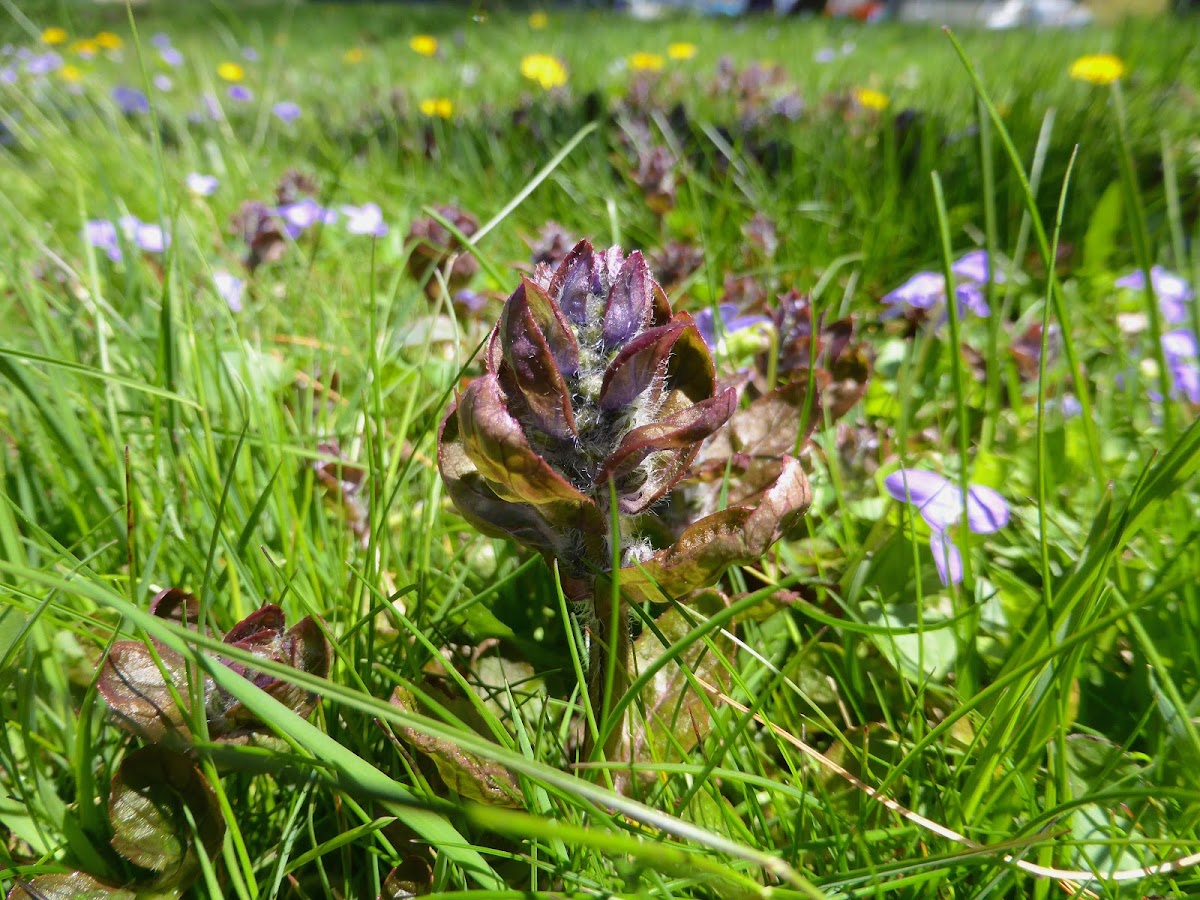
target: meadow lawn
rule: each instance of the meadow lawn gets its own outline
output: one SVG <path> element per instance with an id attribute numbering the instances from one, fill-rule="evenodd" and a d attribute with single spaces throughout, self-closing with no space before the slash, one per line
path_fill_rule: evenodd
<path id="1" fill-rule="evenodd" d="M 1165 17 L 1069 32 L 966 33 L 829 20 L 672 18 L 646 23 L 594 8 L 161 2 L 138 6 L 0 0 L 0 887 L 10 897 L 706 897 L 1135 897 L 1200 895 L 1200 310 L 1200 22 Z M 761 558 L 730 568 L 712 590 L 632 603 L 634 671 L 590 692 L 588 612 L 541 556 L 471 526 L 438 472 L 438 428 L 511 294 L 539 258 L 554 266 L 578 239 L 643 252 L 674 306 L 707 320 L 719 377 L 743 384 L 743 408 L 789 382 L 807 399 L 760 426 L 797 445 L 812 505 Z M 744 445 L 719 475 L 762 462 Z"/>

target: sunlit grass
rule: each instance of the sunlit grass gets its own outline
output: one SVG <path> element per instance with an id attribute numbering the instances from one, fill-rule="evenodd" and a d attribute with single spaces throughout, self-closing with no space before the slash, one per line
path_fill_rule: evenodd
<path id="1" fill-rule="evenodd" d="M 1161 296 L 1113 286 L 1130 271 L 1162 264 L 1197 285 L 1193 87 L 1200 78 L 1193 21 L 1149 22 L 1063 34 L 962 35 L 962 51 L 941 31 L 812 22 L 676 20 L 649 25 L 594 11 L 497 12 L 419 7 L 159 5 L 136 10 L 1 3 L 0 42 L 59 52 L 80 72 L 0 83 L 0 546 L 0 884 L 78 870 L 114 886 L 151 880 L 110 847 L 109 782 L 140 741 L 118 727 L 95 683 L 111 641 L 148 638 L 182 655 L 269 726 L 272 736 L 247 745 L 194 738 L 192 755 L 226 826 L 219 853 L 199 853 L 178 886 L 196 896 L 393 897 L 402 879 L 449 896 L 808 896 L 1139 896 L 1200 891 L 1194 863 L 1200 807 L 1200 623 L 1196 405 L 1150 399 L 1173 388 L 1161 333 L 1200 324 L 1194 299 L 1183 323 L 1161 321 Z M 770 291 L 805 289 L 828 320 L 850 315 L 874 356 L 868 393 L 841 422 L 819 425 L 807 453 L 814 510 L 765 563 L 722 580 L 732 603 L 635 609 L 641 669 L 615 710 L 591 709 L 583 670 L 589 651 L 551 570 L 505 543 L 477 536 L 445 499 L 435 464 L 438 421 L 549 219 L 581 237 L 649 251 L 681 238 L 703 249 L 705 266 L 671 290 L 674 304 L 696 312 L 722 299 L 726 274 L 753 275 Z M 998 489 L 1012 508 L 1010 525 L 986 537 L 963 535 L 966 579 L 944 588 L 930 557 L 928 527 L 883 492 L 883 478 L 903 465 Z M 197 596 L 201 619 L 225 630 L 267 602 L 321 621 L 333 653 L 328 680 L 258 658 L 148 613 L 150 597 L 172 585 Z M 347 230 L 346 216 L 282 241 L 282 256 L 250 272 L 231 219 L 246 199 L 276 205 L 276 183 L 291 168 L 310 176 L 323 207 L 378 202 L 388 231 L 377 238 Z M 478 319 L 436 282 L 432 302 L 407 270 L 406 229 L 430 207 L 450 202 L 484 222 L 470 250 L 481 262 L 470 288 L 491 298 Z M 884 318 L 880 298 L 918 270 L 940 270 L 980 246 L 1006 280 L 985 286 L 991 315 L 935 311 L 922 321 Z M 679 156 L 674 208 L 656 214 L 637 187 L 624 142 L 647 139 Z M 82 238 L 86 221 L 126 216 L 162 225 L 173 240 L 161 254 L 120 236 L 120 263 Z M 576 760 L 585 729 L 610 727 L 624 710 L 650 741 L 638 761 Z M 307 721 L 215 660 L 215 653 L 320 693 L 321 706 Z M 1070 79 L 1071 61 L 1093 51 L 1117 53 L 1129 70 L 1115 88 Z M 724 55 L 737 65 L 780 63 L 787 80 L 757 88 L 716 77 Z M 646 116 L 628 101 L 632 58 L 659 80 Z M 548 90 L 520 66 L 534 52 L 560 61 L 567 84 Z M 774 223 L 779 246 L 766 258 L 743 234 L 755 212 Z M 146 92 L 151 112 L 122 114 L 111 93 L 120 84 Z M 246 279 L 241 310 L 232 309 L 213 284 L 220 270 Z M 214 174 L 220 186 L 207 198 L 187 189 L 188 173 Z M 75 46 L 103 31 L 122 36 L 118 50 Z M 1014 356 L 1013 343 L 1039 323 L 1032 359 Z M 736 95 L 754 88 L 780 104 L 772 114 Z M 184 60 L 172 66 L 152 38 L 161 31 Z M 292 123 L 271 112 L 280 100 L 301 108 Z"/>

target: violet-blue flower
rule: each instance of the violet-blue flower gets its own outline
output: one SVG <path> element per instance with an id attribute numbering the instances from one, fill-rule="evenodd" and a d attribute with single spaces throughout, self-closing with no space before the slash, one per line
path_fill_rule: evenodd
<path id="1" fill-rule="evenodd" d="M 242 85 L 231 85 L 228 90 L 228 96 L 233 100 L 237 102 L 250 102 L 253 98 L 253 92 L 248 88 Z"/>
<path id="2" fill-rule="evenodd" d="M 278 208 L 277 212 L 283 219 L 290 237 L 295 238 L 310 227 L 319 222 L 323 224 L 331 224 L 337 220 L 337 212 L 323 207 L 311 198 L 305 198 L 294 203 L 284 205 Z"/>
<path id="3" fill-rule="evenodd" d="M 84 237 L 88 244 L 97 249 L 104 251 L 111 261 L 118 262 L 122 259 L 122 255 L 116 226 L 110 220 L 90 220 L 85 223 L 84 230 Z"/>
<path id="4" fill-rule="evenodd" d="M 1200 347 L 1195 334 L 1190 329 L 1177 329 L 1163 335 L 1162 340 L 1163 353 L 1172 381 L 1175 395 L 1181 395 L 1194 404 L 1200 404 Z"/>
<path id="5" fill-rule="evenodd" d="M 1155 264 L 1150 271 L 1151 286 L 1158 300 L 1163 317 L 1169 324 L 1180 324 L 1188 320 L 1187 306 L 1195 297 L 1193 290 L 1184 278 Z M 1115 286 L 1135 290 L 1144 290 L 1146 285 L 1145 274 L 1142 270 L 1137 270 L 1116 280 Z"/>
<path id="6" fill-rule="evenodd" d="M 123 112 L 130 115 L 143 114 L 149 112 L 150 104 L 146 95 L 138 89 L 125 85 L 118 85 L 112 89 L 111 95 L 113 100 Z"/>
<path id="7" fill-rule="evenodd" d="M 32 75 L 44 75 L 57 70 L 62 67 L 63 63 L 62 57 L 53 50 L 30 57 L 25 66 L 26 73 Z"/>
<path id="8" fill-rule="evenodd" d="M 186 186 L 190 192 L 199 196 L 207 197 L 216 191 L 219 186 L 219 181 L 215 176 L 196 172 L 192 172 L 187 175 L 185 179 Z"/>
<path id="9" fill-rule="evenodd" d="M 340 207 L 342 213 L 347 217 L 346 228 L 350 234 L 380 237 L 387 235 L 389 228 L 383 219 L 380 207 L 371 201 L 360 206 L 350 205 L 344 205 Z"/>
<path id="10" fill-rule="evenodd" d="M 162 32 L 156 32 L 150 39 L 151 45 L 160 50 L 170 47 L 172 44 L 170 36 Z"/>
<path id="11" fill-rule="evenodd" d="M 272 108 L 272 112 L 274 116 L 285 123 L 290 123 L 299 118 L 302 112 L 301 107 L 296 103 L 292 101 L 279 101 Z"/>
<path id="12" fill-rule="evenodd" d="M 143 222 L 131 215 L 124 215 L 118 221 L 118 226 L 123 234 L 138 247 L 144 251 L 154 253 L 163 253 L 170 243 L 170 238 L 159 225 Z"/>
<path id="13" fill-rule="evenodd" d="M 242 311 L 242 301 L 245 285 L 245 281 L 237 276 L 225 270 L 218 270 L 213 273 L 213 279 L 214 287 L 218 295 L 227 305 L 232 312 L 237 313 Z"/>
<path id="14" fill-rule="evenodd" d="M 934 472 L 916 469 L 900 469 L 885 478 L 885 489 L 894 499 L 914 505 L 931 530 L 930 546 L 942 585 L 961 582 L 963 575 L 962 555 L 948 532 L 960 524 L 964 511 L 964 498 L 961 489 L 944 477 Z M 1007 525 L 1010 515 L 1007 503 L 999 493 L 988 487 L 972 485 L 968 490 L 965 502 L 967 528 L 974 534 L 992 534 Z"/>
<path id="15" fill-rule="evenodd" d="M 152 82 L 156 89 L 163 92 L 170 91 L 173 87 L 173 82 L 171 78 L 164 73 L 158 73 L 153 76 Z"/>
<path id="16" fill-rule="evenodd" d="M 721 303 L 717 309 L 721 324 L 721 337 L 759 325 L 771 325 L 771 319 L 760 315 L 739 315 L 737 306 L 732 303 Z M 715 350 L 719 342 L 713 310 L 710 306 L 696 313 L 694 320 L 697 328 L 710 350 Z"/>
<path id="17" fill-rule="evenodd" d="M 962 279 L 955 284 L 955 295 L 960 307 L 982 317 L 989 315 L 990 310 L 981 288 L 988 283 L 988 257 L 986 251 L 978 250 L 966 253 L 952 265 L 952 273 Z M 892 308 L 884 317 L 896 316 L 901 313 L 901 306 L 927 310 L 942 305 L 945 301 L 945 279 L 943 274 L 926 271 L 918 273 L 882 298 L 882 302 Z M 998 269 L 991 272 L 992 282 L 1001 283 L 1006 279 Z"/>
<path id="18" fill-rule="evenodd" d="M 183 54 L 176 48 L 169 45 L 159 49 L 159 55 L 162 61 L 169 66 L 174 67 L 178 67 L 182 65 L 184 61 Z"/>

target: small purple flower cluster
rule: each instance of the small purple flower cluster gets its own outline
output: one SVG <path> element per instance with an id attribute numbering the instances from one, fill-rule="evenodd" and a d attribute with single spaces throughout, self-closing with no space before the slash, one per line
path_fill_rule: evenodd
<path id="1" fill-rule="evenodd" d="M 157 33 L 151 39 L 151 44 L 158 50 L 160 58 L 166 65 L 176 68 L 183 64 L 184 58 L 181 52 L 173 46 L 170 37 L 163 33 Z"/>
<path id="2" fill-rule="evenodd" d="M 122 238 L 145 252 L 152 253 L 163 253 L 170 244 L 170 237 L 160 225 L 143 222 L 131 215 L 124 215 L 115 223 L 109 220 L 89 220 L 84 227 L 84 238 L 92 246 L 104 252 L 114 262 L 120 262 L 124 256 L 121 247 Z"/>
<path id="3" fill-rule="evenodd" d="M 1193 404 L 1200 404 L 1200 355 L 1195 331 L 1181 326 L 1162 335 L 1163 354 L 1170 374 L 1176 397 L 1182 396 Z M 1188 282 L 1181 276 L 1156 265 L 1150 269 L 1150 286 L 1156 297 L 1163 318 L 1169 325 L 1185 325 L 1190 319 L 1189 307 L 1195 302 L 1195 294 Z M 1146 289 L 1146 273 L 1138 270 L 1116 280 L 1116 287 L 1139 291 Z M 1152 391 L 1152 399 L 1161 401 L 1162 397 Z"/>
<path id="4" fill-rule="evenodd" d="M 989 315 L 990 310 L 985 298 L 983 289 L 989 282 L 1002 283 L 1006 280 L 1002 272 L 990 265 L 987 251 L 975 250 L 967 253 L 952 265 L 952 272 L 959 280 L 955 286 L 955 294 L 959 307 L 960 314 L 966 310 L 982 317 Z M 925 270 L 916 274 L 900 286 L 884 296 L 881 301 L 890 308 L 885 314 L 885 319 L 901 315 L 904 307 L 921 310 L 929 310 L 944 304 L 946 297 L 946 283 L 944 274 Z"/>

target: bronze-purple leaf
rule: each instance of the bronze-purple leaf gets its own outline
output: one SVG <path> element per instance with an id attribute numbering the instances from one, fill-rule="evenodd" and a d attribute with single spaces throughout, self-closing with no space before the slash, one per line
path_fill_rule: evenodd
<path id="1" fill-rule="evenodd" d="M 667 594 L 675 596 L 697 587 L 711 584 L 731 565 L 750 563 L 760 558 L 807 508 L 811 502 L 811 488 L 798 460 L 786 456 L 781 474 L 754 506 L 734 506 L 704 517 L 687 528 L 674 543 L 642 563 L 635 572 L 631 567 L 622 573 L 622 584 L 636 593 L 650 586 L 647 579 Z"/>
<path id="2" fill-rule="evenodd" d="M 541 430 L 555 438 L 568 439 L 576 435 L 574 415 L 569 392 L 556 358 L 532 313 L 527 298 L 526 281 L 505 303 L 500 323 L 500 335 L 504 361 L 511 372 L 516 386 Z"/>
<path id="3" fill-rule="evenodd" d="M 665 374 L 666 362 L 675 343 L 684 332 L 685 325 L 681 322 L 674 322 L 643 332 L 624 346 L 605 372 L 598 402 L 602 411 L 611 412 L 628 406 L 638 397 L 650 388 L 654 382 Z"/>
<path id="4" fill-rule="evenodd" d="M 455 741 L 427 734 L 410 727 L 396 727 L 399 734 L 420 752 L 431 760 L 445 784 L 458 795 L 480 803 L 515 808 L 523 807 L 524 800 L 516 779 L 508 769 L 498 763 L 464 749 Z M 390 704 L 405 712 L 419 712 L 412 694 L 402 687 L 396 687 Z"/>
<path id="5" fill-rule="evenodd" d="M 606 304 L 602 328 L 602 336 L 605 346 L 610 348 L 625 344 L 632 336 L 644 328 L 650 316 L 651 307 L 652 281 L 648 267 L 640 252 L 635 251 L 627 257 L 612 286 Z"/>
<path id="6" fill-rule="evenodd" d="M 186 661 L 180 654 L 158 643 L 153 643 L 161 668 L 146 645 L 138 641 L 119 641 L 112 646 L 102 666 L 97 682 L 97 688 L 116 715 L 118 723 L 127 730 L 149 741 L 158 742 L 172 734 L 186 734 L 188 730 L 186 723 L 188 716 L 176 703 L 168 681 L 185 703 L 190 697 Z"/>
<path id="7" fill-rule="evenodd" d="M 113 848 L 136 865 L 161 874 L 155 885 L 165 888 L 186 886 L 199 872 L 199 856 L 194 845 L 198 842 L 210 857 L 219 852 L 224 835 L 225 825 L 215 791 L 194 763 L 186 756 L 151 745 L 133 752 L 124 759 L 112 781 L 108 810 L 114 834 L 111 841 Z"/>
<path id="8" fill-rule="evenodd" d="M 582 241 L 571 250 L 555 272 L 545 291 L 551 297 L 557 297 L 559 306 L 568 320 L 577 326 L 587 324 L 587 299 L 592 279 L 592 271 L 594 264 L 594 254 L 592 246 L 587 241 Z"/>

